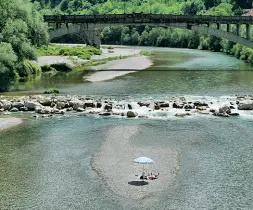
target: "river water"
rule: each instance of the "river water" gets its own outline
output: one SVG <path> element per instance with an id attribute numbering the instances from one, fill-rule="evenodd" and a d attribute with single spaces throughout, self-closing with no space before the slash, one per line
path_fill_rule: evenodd
<path id="1" fill-rule="evenodd" d="M 199 117 L 179 119 L 175 118 L 147 119 L 132 119 L 95 116 L 91 117 L 62 117 L 50 119 L 27 119 L 24 124 L 9 131 L 0 132 L 0 209 L 170 209 L 178 209 L 182 210 L 201 209 L 253 209 L 253 124 L 252 117 L 224 118 L 199 116 Z M 152 58 L 154 65 L 147 70 L 133 73 L 113 80 L 96 83 L 85 82 L 80 79 L 81 73 L 67 77 L 63 76 L 33 82 L 17 84 L 12 91 L 17 91 L 40 92 L 46 88 L 52 87 L 52 84 L 66 94 L 79 94 L 88 95 L 94 98 L 112 98 L 116 100 L 165 99 L 175 96 L 224 98 L 240 94 L 252 94 L 253 88 L 253 76 L 251 67 L 239 60 L 220 53 L 214 53 L 195 50 L 155 48 L 149 48 L 155 52 Z M 109 130 L 113 129 L 116 125 L 141 127 L 142 131 L 135 135 L 134 143 L 139 146 L 152 145 L 159 147 L 173 149 L 180 154 L 179 169 L 174 181 L 167 190 L 150 198 L 139 200 L 128 199 L 115 194 L 108 188 L 91 166 L 91 160 Z"/>

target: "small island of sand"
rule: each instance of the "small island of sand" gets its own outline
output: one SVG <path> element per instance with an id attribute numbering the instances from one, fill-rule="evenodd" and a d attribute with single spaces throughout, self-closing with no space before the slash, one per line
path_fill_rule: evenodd
<path id="1" fill-rule="evenodd" d="M 135 135 L 140 131 L 141 127 L 133 125 L 129 125 L 127 126 L 117 126 L 109 130 L 105 136 L 99 151 L 94 155 L 91 163 L 93 168 L 113 193 L 123 197 L 137 200 L 138 199 L 144 199 L 169 188 L 173 183 L 175 177 L 179 169 L 179 152 L 173 149 L 149 145 L 143 146 L 139 146 L 135 141 Z M 148 172 L 159 173 L 158 179 L 154 180 L 145 180 L 143 183 L 139 176 L 142 172 L 142 165 L 133 163 L 133 159 L 140 156 L 148 156 L 156 162 L 151 165 L 145 165 L 145 170 Z"/>

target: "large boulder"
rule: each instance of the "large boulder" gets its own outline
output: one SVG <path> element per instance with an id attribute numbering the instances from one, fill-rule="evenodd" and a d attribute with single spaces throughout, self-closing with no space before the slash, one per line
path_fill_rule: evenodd
<path id="1" fill-rule="evenodd" d="M 154 110 L 159 110 L 160 109 L 160 105 L 156 104 L 154 106 Z"/>
<path id="2" fill-rule="evenodd" d="M 102 106 L 102 103 L 101 102 L 97 102 L 97 103 L 96 107 L 99 108 L 103 107 Z"/>
<path id="3" fill-rule="evenodd" d="M 195 108 L 194 104 L 186 104 L 184 107 L 184 109 L 194 109 Z"/>
<path id="4" fill-rule="evenodd" d="M 84 110 L 84 108 L 79 107 L 75 110 L 78 112 L 83 112 Z"/>
<path id="5" fill-rule="evenodd" d="M 0 102 L 2 107 L 0 108 L 3 108 L 5 110 L 10 110 L 11 106 L 12 105 L 10 101 L 6 100 L 1 100 Z"/>
<path id="6" fill-rule="evenodd" d="M 193 103 L 195 106 L 204 106 L 208 107 L 208 104 L 206 102 L 196 101 Z"/>
<path id="7" fill-rule="evenodd" d="M 107 111 L 111 111 L 112 109 L 112 104 L 105 104 L 104 110 L 105 109 Z"/>
<path id="8" fill-rule="evenodd" d="M 41 100 L 39 100 L 39 103 L 44 106 L 51 106 L 52 100 L 49 98 L 45 98 Z"/>
<path id="9" fill-rule="evenodd" d="M 132 110 L 133 109 L 131 104 L 129 104 L 127 105 L 129 110 Z"/>
<path id="10" fill-rule="evenodd" d="M 239 104 L 238 106 L 238 110 L 253 110 L 253 104 L 252 103 L 250 104 Z"/>
<path id="11" fill-rule="evenodd" d="M 162 108 L 166 108 L 169 107 L 169 103 L 165 102 L 164 103 L 160 103 L 160 107 Z"/>
<path id="12" fill-rule="evenodd" d="M 13 102 L 12 104 L 12 108 L 16 108 L 19 109 L 24 106 L 24 102 Z"/>
<path id="13" fill-rule="evenodd" d="M 95 103 L 92 101 L 87 101 L 83 104 L 87 107 L 95 108 L 93 107 L 95 107 Z"/>
<path id="14" fill-rule="evenodd" d="M 141 107 L 144 106 L 149 107 L 150 103 L 151 102 L 140 102 L 136 103 Z"/>
<path id="15" fill-rule="evenodd" d="M 56 108 L 59 109 L 63 109 L 65 106 L 66 105 L 65 102 L 59 101 L 56 103 Z"/>
<path id="16" fill-rule="evenodd" d="M 51 113 L 51 109 L 49 108 L 40 107 L 36 107 L 35 110 L 36 113 L 43 114 L 47 114 Z"/>
<path id="17" fill-rule="evenodd" d="M 24 104 L 24 106 L 28 108 L 29 111 L 33 111 L 37 108 L 35 107 L 42 107 L 40 103 L 33 101 L 26 101 Z"/>
<path id="18" fill-rule="evenodd" d="M 222 106 L 224 107 L 220 107 L 218 112 L 220 113 L 224 113 L 229 114 L 231 113 L 231 108 L 228 106 Z"/>
<path id="19" fill-rule="evenodd" d="M 11 108 L 10 112 L 18 112 L 20 110 L 18 108 L 14 107 L 12 108 Z"/>
<path id="20" fill-rule="evenodd" d="M 75 100 L 77 101 L 70 101 L 69 104 L 71 108 L 72 106 L 74 110 L 77 110 L 79 108 L 86 108 L 84 106 L 84 102 L 80 100 Z"/>
<path id="21" fill-rule="evenodd" d="M 127 117 L 131 118 L 136 117 L 139 115 L 137 113 L 132 111 L 128 111 L 127 113 Z"/>
<path id="22" fill-rule="evenodd" d="M 174 108 L 182 109 L 184 105 L 180 103 L 176 102 L 174 102 L 172 106 Z"/>

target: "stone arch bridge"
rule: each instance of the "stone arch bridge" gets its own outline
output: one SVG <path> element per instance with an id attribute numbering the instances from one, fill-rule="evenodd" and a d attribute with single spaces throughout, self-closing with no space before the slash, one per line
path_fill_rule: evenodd
<path id="1" fill-rule="evenodd" d="M 51 29 L 49 33 L 51 39 L 68 34 L 75 34 L 79 32 L 87 44 L 100 48 L 100 31 L 103 27 L 117 24 L 118 25 L 146 25 L 160 27 L 173 27 L 187 29 L 214 36 L 226 39 L 253 49 L 253 43 L 251 40 L 251 24 L 253 24 L 253 17 L 249 16 L 217 16 L 185 15 L 155 14 L 132 13 L 134 14 L 109 14 L 87 15 L 48 15 L 44 16 L 44 20 L 48 23 Z M 246 28 L 246 32 L 245 36 L 241 36 L 241 29 L 243 24 Z M 231 25 L 235 25 L 234 29 L 232 32 Z M 225 30 L 221 25 L 226 25 Z"/>

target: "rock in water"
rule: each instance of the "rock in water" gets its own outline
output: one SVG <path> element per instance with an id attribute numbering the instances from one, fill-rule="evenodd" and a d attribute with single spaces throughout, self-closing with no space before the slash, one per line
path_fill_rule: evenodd
<path id="1" fill-rule="evenodd" d="M 220 114 L 224 113 L 229 114 L 231 113 L 231 108 L 227 106 L 224 106 L 219 108 L 219 112 Z"/>
<path id="2" fill-rule="evenodd" d="M 127 117 L 131 118 L 136 117 L 139 115 L 137 113 L 132 111 L 128 111 L 127 113 Z"/>
<path id="3" fill-rule="evenodd" d="M 240 104 L 239 106 L 238 104 L 238 109 L 241 110 L 253 110 L 253 104 Z"/>
<path id="4" fill-rule="evenodd" d="M 24 104 L 24 106 L 28 108 L 29 111 L 31 111 L 35 110 L 36 107 L 41 107 L 41 104 L 37 102 L 31 101 L 26 101 Z"/>
<path id="5" fill-rule="evenodd" d="M 132 106 L 133 105 L 129 104 L 127 105 L 129 110 L 132 110 Z"/>
<path id="6" fill-rule="evenodd" d="M 112 109 L 112 104 L 106 104 L 104 108 L 106 111 L 111 111 Z"/>
<path id="7" fill-rule="evenodd" d="M 52 100 L 48 98 L 47 98 L 40 100 L 39 103 L 44 106 L 50 106 L 52 102 Z"/>
<path id="8" fill-rule="evenodd" d="M 0 102 L 2 107 L 0 108 L 3 108 L 5 110 L 9 110 L 11 107 L 11 102 L 10 102 L 7 100 L 1 100 Z"/>
<path id="9" fill-rule="evenodd" d="M 12 107 L 19 109 L 24 106 L 24 103 L 22 102 L 13 102 L 12 105 Z"/>
<path id="10" fill-rule="evenodd" d="M 174 107 L 172 108 L 177 108 L 182 109 L 183 108 L 183 104 L 179 104 L 178 102 L 174 102 L 172 106 Z"/>
<path id="11" fill-rule="evenodd" d="M 9 111 L 12 112 L 18 112 L 20 110 L 18 108 L 14 107 Z"/>
<path id="12" fill-rule="evenodd" d="M 63 109 L 65 106 L 65 102 L 59 101 L 58 101 L 56 105 L 56 108 L 59 109 Z"/>

